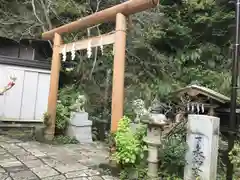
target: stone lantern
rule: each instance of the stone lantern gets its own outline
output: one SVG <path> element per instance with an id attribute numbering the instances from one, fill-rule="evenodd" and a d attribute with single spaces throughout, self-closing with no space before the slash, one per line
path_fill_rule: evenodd
<path id="1" fill-rule="evenodd" d="M 148 129 L 147 131 L 147 135 L 144 139 L 148 146 L 148 160 L 147 158 L 148 164 L 148 177 L 152 179 L 158 178 L 158 165 L 159 161 L 158 157 L 159 148 L 161 145 L 162 132 L 163 132 L 165 124 L 166 126 L 167 124 L 167 119 L 165 115 L 163 114 L 155 114 L 151 113 L 141 118 L 141 122 L 145 124 L 147 124 Z"/>

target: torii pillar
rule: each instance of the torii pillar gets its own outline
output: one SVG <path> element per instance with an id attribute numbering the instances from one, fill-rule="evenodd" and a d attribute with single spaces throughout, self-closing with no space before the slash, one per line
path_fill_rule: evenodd
<path id="1" fill-rule="evenodd" d="M 114 48 L 115 52 L 114 56 L 113 73 L 112 102 L 112 115 L 111 128 L 111 132 L 117 132 L 118 122 L 123 116 L 124 104 L 124 83 L 125 63 L 125 59 L 126 39 L 126 29 L 127 27 L 126 18 L 123 14 L 119 13 L 118 13 L 116 17 L 116 21 L 115 46 Z"/>
<path id="2" fill-rule="evenodd" d="M 126 17 L 131 15 L 151 8 L 156 7 L 160 0 L 130 0 L 125 2 L 82 18 L 78 20 L 51 30 L 46 32 L 42 34 L 42 38 L 46 40 L 52 40 L 54 37 L 53 59 L 52 60 L 51 72 L 50 89 L 48 103 L 48 113 L 50 117 L 50 122 L 51 126 L 47 128 L 49 139 L 53 138 L 55 131 L 55 127 L 56 111 L 58 88 L 60 63 L 59 61 L 60 57 L 61 50 L 64 46 L 64 44 L 60 45 L 60 41 L 57 39 L 61 39 L 61 35 L 65 33 L 69 33 L 93 26 L 97 24 L 113 21 L 116 21 L 116 28 L 114 44 L 115 46 L 115 51 L 113 73 L 112 101 L 112 109 L 111 128 L 111 132 L 116 132 L 118 124 L 118 121 L 122 118 L 123 114 L 124 98 L 124 81 L 125 59 L 126 35 Z M 88 45 L 84 43 L 80 49 L 84 46 Z"/>

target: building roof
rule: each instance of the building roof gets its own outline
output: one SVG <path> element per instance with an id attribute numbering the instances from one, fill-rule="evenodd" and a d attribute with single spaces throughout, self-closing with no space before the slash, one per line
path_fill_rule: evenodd
<path id="1" fill-rule="evenodd" d="M 0 56 L 0 64 L 14 65 L 18 66 L 34 68 L 46 69 L 49 70 L 51 66 L 51 60 L 48 60 L 51 58 L 52 54 L 52 46 L 50 41 L 34 39 L 22 39 L 18 41 L 11 39 L 3 37 L 0 37 L 0 46 L 11 49 L 11 47 L 16 48 L 26 47 L 30 47 L 36 51 L 42 58 L 43 59 L 33 59 L 35 60 L 30 59 L 22 58 L 7 56 Z"/>
<path id="2" fill-rule="evenodd" d="M 216 101 L 223 103 L 223 104 L 228 103 L 230 102 L 230 98 L 224 95 L 213 90 L 202 86 L 194 85 L 189 85 L 174 92 L 173 94 L 178 94 L 176 95 L 181 96 L 186 93 L 191 96 L 196 96 L 200 94 L 211 98 Z"/>
<path id="3" fill-rule="evenodd" d="M 10 45 L 20 45 L 24 46 L 25 45 L 29 45 L 29 43 L 32 47 L 33 48 L 37 48 L 42 51 L 40 53 L 46 54 L 44 55 L 47 57 L 51 57 L 52 55 L 52 42 L 50 41 L 39 39 L 22 39 L 18 41 L 4 37 L 0 37 L 0 41 L 1 45 L 5 45 L 3 44 Z"/>

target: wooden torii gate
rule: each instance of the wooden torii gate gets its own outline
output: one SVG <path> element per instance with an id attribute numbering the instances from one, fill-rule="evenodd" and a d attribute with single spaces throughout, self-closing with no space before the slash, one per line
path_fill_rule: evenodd
<path id="1" fill-rule="evenodd" d="M 116 21 L 115 33 L 110 34 L 106 34 L 101 36 L 89 38 L 88 39 L 74 42 L 75 50 L 80 50 L 87 49 L 89 45 L 88 42 L 91 41 L 91 47 L 96 47 L 102 45 L 115 44 L 115 50 L 113 70 L 112 104 L 111 131 L 114 132 L 117 130 L 118 122 L 123 116 L 124 94 L 124 81 L 125 59 L 126 38 L 127 22 L 126 17 L 133 14 L 152 8 L 158 5 L 159 0 L 130 0 L 123 3 L 101 11 L 95 13 L 68 24 L 64 25 L 43 33 L 42 38 L 46 40 L 54 40 L 52 62 L 51 68 L 50 87 L 48 102 L 48 113 L 50 116 L 50 125 L 46 131 L 46 138 L 50 140 L 54 137 L 55 129 L 56 110 L 60 69 L 61 65 L 61 53 L 64 47 L 66 52 L 70 52 L 74 43 L 63 44 L 62 40 L 61 35 L 65 33 L 70 33 L 84 28 L 88 28 L 95 25 L 102 23 L 108 22 L 112 22 Z"/>

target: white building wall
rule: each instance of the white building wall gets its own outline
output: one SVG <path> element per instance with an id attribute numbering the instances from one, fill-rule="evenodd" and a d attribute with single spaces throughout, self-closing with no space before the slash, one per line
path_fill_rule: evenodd
<path id="1" fill-rule="evenodd" d="M 14 121 L 35 122 L 42 122 L 43 113 L 47 111 L 48 95 L 49 91 L 50 79 L 50 70 L 44 70 L 32 68 L 28 68 L 15 66 L 5 65 L 0 65 L 0 88 L 6 85 L 9 81 L 9 76 L 13 73 L 17 78 L 16 83 L 14 87 L 2 96 L 0 96 L 0 120 L 9 121 Z"/>

